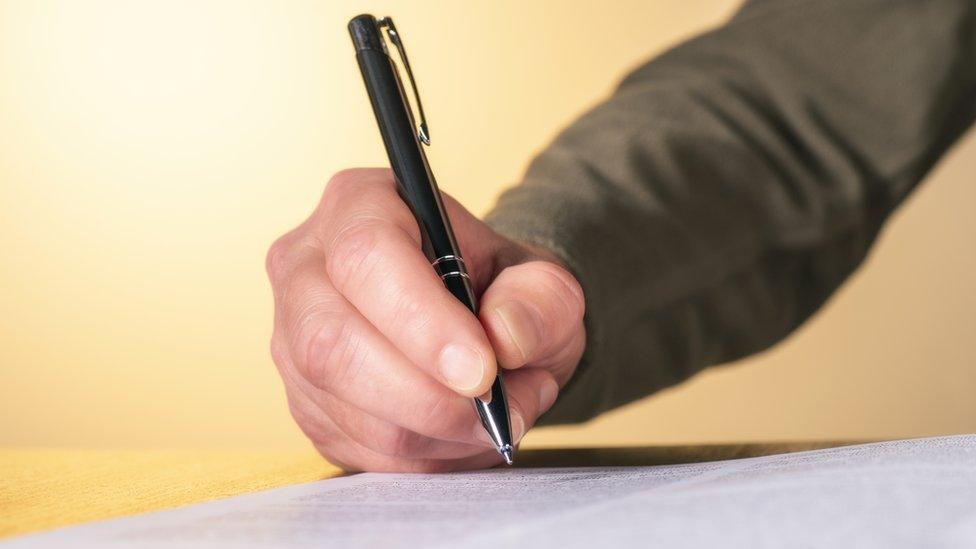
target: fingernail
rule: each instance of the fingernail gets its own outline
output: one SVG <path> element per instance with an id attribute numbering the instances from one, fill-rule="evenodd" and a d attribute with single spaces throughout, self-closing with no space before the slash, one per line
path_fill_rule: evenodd
<path id="1" fill-rule="evenodd" d="M 457 344 L 450 344 L 440 354 L 438 367 L 445 381 L 457 390 L 466 391 L 473 389 L 481 383 L 484 377 L 486 369 L 485 359 L 478 351 L 468 346 Z"/>
<path id="2" fill-rule="evenodd" d="M 534 319 L 525 306 L 516 302 L 510 302 L 502 304 L 495 308 L 495 312 L 516 347 L 521 355 L 523 363 L 528 360 L 538 345 L 540 339 Z"/>
<path id="3" fill-rule="evenodd" d="M 540 414 L 548 410 L 555 402 L 558 396 L 559 388 L 555 380 L 547 379 L 540 388 L 539 397 L 539 408 Z"/>
<path id="4" fill-rule="evenodd" d="M 513 410 L 513 413 L 511 414 L 512 434 L 514 442 L 517 443 L 521 440 L 525 433 L 525 423 L 520 412 Z"/>

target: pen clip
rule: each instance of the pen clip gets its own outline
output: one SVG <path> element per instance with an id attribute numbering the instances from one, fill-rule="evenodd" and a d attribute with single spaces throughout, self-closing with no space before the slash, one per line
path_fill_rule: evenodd
<path id="1" fill-rule="evenodd" d="M 403 43 L 393 21 L 390 17 L 383 17 L 377 23 L 380 28 L 385 27 L 388 35 L 391 41 L 396 47 L 401 60 L 409 79 L 417 105 L 420 118 L 420 125 L 417 134 L 421 142 L 430 147 L 430 140 L 428 127 L 418 90 Z"/>

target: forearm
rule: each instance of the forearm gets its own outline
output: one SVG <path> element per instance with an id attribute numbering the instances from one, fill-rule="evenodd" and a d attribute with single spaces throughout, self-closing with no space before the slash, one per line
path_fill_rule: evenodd
<path id="1" fill-rule="evenodd" d="M 505 193 L 487 221 L 507 236 L 550 248 L 564 260 L 579 279 L 586 293 L 588 344 L 580 369 L 549 415 L 549 421 L 579 421 L 677 382 L 709 365 L 733 360 L 768 347 L 802 324 L 862 261 L 883 222 L 974 118 L 976 100 L 976 4 L 967 0 L 914 2 L 836 0 L 815 2 L 753 2 L 723 27 L 672 50 L 631 74 L 612 97 L 569 127 L 530 166 L 523 184 Z"/>

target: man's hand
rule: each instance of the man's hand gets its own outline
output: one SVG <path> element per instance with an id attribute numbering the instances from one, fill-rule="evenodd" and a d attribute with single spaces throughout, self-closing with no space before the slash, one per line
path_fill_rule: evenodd
<path id="1" fill-rule="evenodd" d="M 579 284 L 548 251 L 523 245 L 500 236 L 448 196 L 443 198 L 475 289 L 482 298 L 477 318 L 448 292 L 421 251 L 418 225 L 397 193 L 390 169 L 357 169 L 338 173 L 328 184 L 321 202 L 308 220 L 272 244 L 266 264 L 276 299 L 272 354 L 285 385 L 292 416 L 326 459 L 348 470 L 397 471 L 441 471 L 489 467 L 501 461 L 479 421 L 470 399 L 488 391 L 500 365 L 504 369 L 514 440 L 518 440 L 555 401 L 560 388 L 570 379 L 586 345 L 583 324 L 584 297 Z"/>

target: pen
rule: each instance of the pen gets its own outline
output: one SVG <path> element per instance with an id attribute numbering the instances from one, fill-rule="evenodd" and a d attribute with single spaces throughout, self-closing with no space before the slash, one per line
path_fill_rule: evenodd
<path id="1" fill-rule="evenodd" d="M 423 251 L 448 290 L 474 314 L 478 313 L 478 303 L 423 148 L 430 145 L 430 135 L 417 88 L 401 38 L 392 20 L 388 16 L 379 20 L 365 13 L 352 19 L 348 26 L 356 52 L 356 56 L 397 184 L 398 192 L 413 213 L 421 230 Z M 506 395 L 500 373 L 486 395 L 473 399 L 481 422 L 498 451 L 509 465 L 513 464 L 514 451 Z M 420 120 L 418 128 L 397 70 L 381 33 L 383 29 L 396 49 L 413 91 Z"/>

